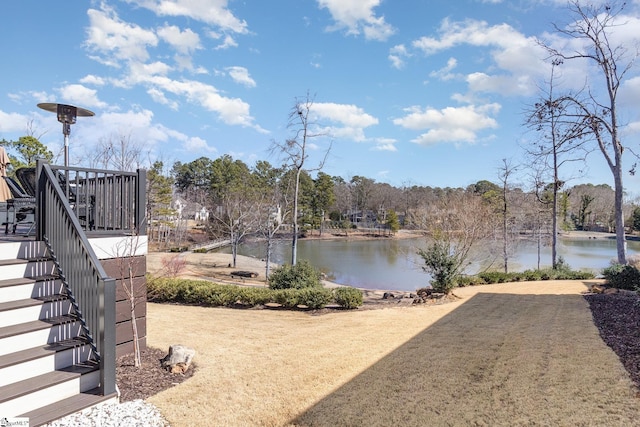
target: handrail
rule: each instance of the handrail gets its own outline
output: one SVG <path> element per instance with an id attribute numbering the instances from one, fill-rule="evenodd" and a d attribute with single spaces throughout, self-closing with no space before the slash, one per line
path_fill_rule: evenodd
<path id="1" fill-rule="evenodd" d="M 55 254 L 56 260 L 64 271 L 64 275 L 82 315 L 94 344 L 98 351 L 100 370 L 100 389 L 102 396 L 116 392 L 115 353 L 115 279 L 108 277 L 90 244 L 85 233 L 66 196 L 51 166 L 45 162 L 38 161 L 36 172 L 36 234 L 38 240 L 46 240 Z"/>
<path id="2" fill-rule="evenodd" d="M 103 235 L 119 235 L 146 234 L 146 205 L 145 201 L 146 193 L 146 172 L 143 168 L 133 172 L 51 165 L 54 176 L 60 185 L 74 212 L 80 221 L 81 226 L 87 234 L 92 236 Z"/>

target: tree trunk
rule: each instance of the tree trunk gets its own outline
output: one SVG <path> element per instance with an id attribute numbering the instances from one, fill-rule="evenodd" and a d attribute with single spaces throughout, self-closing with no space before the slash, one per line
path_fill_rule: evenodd
<path id="1" fill-rule="evenodd" d="M 625 233 L 623 209 L 623 193 L 622 174 L 621 159 L 617 158 L 616 167 L 612 169 L 615 185 L 615 215 L 616 237 L 616 243 L 618 263 L 624 265 L 627 263 L 626 256 L 627 247 Z"/>
<path id="2" fill-rule="evenodd" d="M 141 367 L 141 354 L 139 344 L 139 335 L 137 327 L 137 322 L 135 310 L 136 305 L 136 301 L 135 288 L 133 274 L 133 269 L 131 265 L 130 259 L 128 268 L 129 272 L 129 297 L 131 316 L 132 327 L 134 360 L 134 367 Z"/>
<path id="3" fill-rule="evenodd" d="M 291 265 L 295 267 L 297 260 L 297 251 L 298 229 L 298 208 L 299 188 L 299 184 L 301 169 L 302 168 L 298 167 L 296 173 L 296 178 L 294 196 L 293 224 L 292 252 Z"/>

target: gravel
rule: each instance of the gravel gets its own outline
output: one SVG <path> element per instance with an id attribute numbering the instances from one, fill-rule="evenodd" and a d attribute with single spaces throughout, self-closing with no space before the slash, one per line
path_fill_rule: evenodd
<path id="1" fill-rule="evenodd" d="M 55 421 L 46 425 L 50 427 L 140 427 L 164 427 L 169 426 L 168 422 L 163 418 L 158 409 L 154 406 L 141 400 L 136 400 L 118 404 L 116 403 L 107 403 L 93 407 L 86 411 L 80 413 L 76 413 Z"/>
<path id="2" fill-rule="evenodd" d="M 141 352 L 141 367 L 134 367 L 133 354 L 125 355 L 116 360 L 116 380 L 120 393 L 120 404 L 114 403 L 107 403 L 99 405 L 81 413 L 72 414 L 46 425 L 50 427 L 108 427 L 112 426 L 131 427 L 165 427 L 170 425 L 162 416 L 156 407 L 143 400 L 147 398 L 184 381 L 193 375 L 197 369 L 193 364 L 186 374 L 172 374 L 161 367 L 160 361 L 167 353 L 157 348 L 148 347 Z"/>

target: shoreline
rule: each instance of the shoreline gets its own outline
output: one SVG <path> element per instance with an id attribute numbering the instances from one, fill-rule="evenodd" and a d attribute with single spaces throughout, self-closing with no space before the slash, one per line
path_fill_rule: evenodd
<path id="1" fill-rule="evenodd" d="M 153 276 L 166 276 L 164 265 L 171 258 L 178 258 L 185 262 L 184 269 L 176 276 L 186 279 L 201 280 L 244 286 L 266 286 L 265 273 L 266 266 L 264 260 L 247 256 L 237 255 L 235 268 L 232 267 L 232 255 L 213 252 L 204 253 L 184 252 L 179 253 L 159 252 L 148 252 L 147 257 L 147 272 Z M 401 230 L 390 236 L 375 235 L 359 232 L 353 232 L 347 236 L 324 232 L 322 236 L 316 235 L 308 235 L 300 240 L 354 240 L 401 239 L 419 238 L 425 236 L 424 232 L 418 231 Z M 580 239 L 615 239 L 615 234 L 603 232 L 580 231 L 559 232 L 559 238 Z M 363 291 L 365 297 L 381 299 L 385 293 L 390 293 L 396 296 L 407 296 L 416 290 L 410 291 L 387 289 L 380 289 L 362 288 L 355 286 L 354 287 Z M 231 274 L 235 271 L 250 271 L 258 274 L 257 278 L 240 278 Z M 329 289 L 348 285 L 339 284 L 323 278 L 322 284 Z M 628 236 L 628 240 L 638 240 L 638 236 Z M 270 268 L 276 268 L 279 264 L 271 263 Z"/>

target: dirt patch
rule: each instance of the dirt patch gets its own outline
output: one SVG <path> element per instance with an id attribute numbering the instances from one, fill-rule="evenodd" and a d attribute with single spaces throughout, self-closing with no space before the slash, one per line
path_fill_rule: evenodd
<path id="1" fill-rule="evenodd" d="M 183 382 L 192 376 L 196 373 L 196 368 L 193 364 L 185 374 L 173 374 L 162 368 L 159 361 L 165 356 L 168 352 L 155 348 L 148 347 L 141 352 L 141 367 L 135 367 L 132 354 L 119 357 L 116 362 L 116 381 L 121 394 L 120 401 L 125 402 L 140 399 L 145 399 L 167 389 Z"/>

